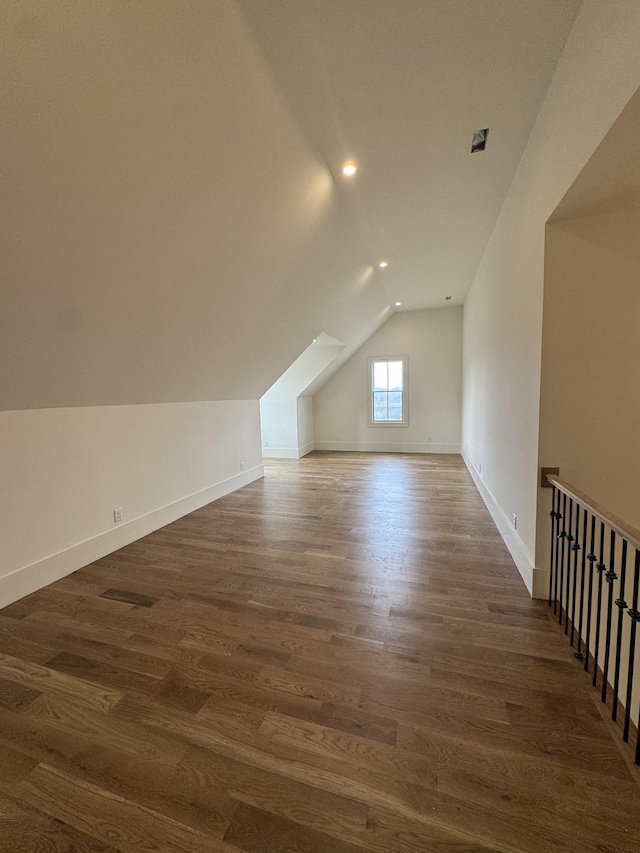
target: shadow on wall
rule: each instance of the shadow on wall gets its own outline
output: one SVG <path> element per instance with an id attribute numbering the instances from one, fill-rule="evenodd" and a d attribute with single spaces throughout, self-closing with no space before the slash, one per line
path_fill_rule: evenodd
<path id="1" fill-rule="evenodd" d="M 640 502 L 637 485 L 640 480 L 640 457 L 637 451 L 637 437 L 640 432 L 640 398 L 637 391 L 637 378 L 640 373 L 640 339 L 637 333 L 637 318 L 640 314 L 640 292 L 637 285 L 640 275 L 640 165 L 637 156 L 637 139 L 640 128 L 640 92 L 633 97 L 555 211 L 546 228 L 540 417 L 539 465 L 559 466 L 561 477 L 596 500 L 605 510 L 640 528 Z M 549 491 L 539 490 L 537 536 L 537 565 L 548 565 Z"/>
<path id="2" fill-rule="evenodd" d="M 313 426 L 313 397 L 305 395 L 314 381 L 322 374 L 344 349 L 345 344 L 322 332 L 293 363 L 260 399 L 260 410 L 263 457 L 280 458 L 300 458 L 315 449 Z"/>

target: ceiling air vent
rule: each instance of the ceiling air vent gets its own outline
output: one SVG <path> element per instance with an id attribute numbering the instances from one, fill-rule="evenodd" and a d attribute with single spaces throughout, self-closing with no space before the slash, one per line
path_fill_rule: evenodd
<path id="1" fill-rule="evenodd" d="M 485 150 L 489 132 L 489 128 L 485 128 L 474 132 L 472 140 L 471 153 Z"/>

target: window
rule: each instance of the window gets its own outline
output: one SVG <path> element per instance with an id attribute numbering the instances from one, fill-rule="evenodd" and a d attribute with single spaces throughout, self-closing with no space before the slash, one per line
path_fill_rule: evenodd
<path id="1" fill-rule="evenodd" d="M 390 358 L 369 358 L 369 426 L 408 426 L 407 373 L 407 359 L 404 355 Z"/>

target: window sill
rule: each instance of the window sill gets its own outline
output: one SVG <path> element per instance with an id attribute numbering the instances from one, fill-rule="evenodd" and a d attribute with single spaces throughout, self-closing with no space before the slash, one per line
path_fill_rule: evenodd
<path id="1" fill-rule="evenodd" d="M 380 422 L 382 423 L 369 422 L 368 426 L 371 428 L 406 428 L 409 426 L 408 422 Z"/>

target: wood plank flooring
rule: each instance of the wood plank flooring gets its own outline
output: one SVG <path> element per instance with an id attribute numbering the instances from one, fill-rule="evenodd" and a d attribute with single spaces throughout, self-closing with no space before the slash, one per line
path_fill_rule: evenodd
<path id="1" fill-rule="evenodd" d="M 0 611 L 0 850 L 14 853 L 183 851 L 187 853 L 473 853 L 636 852 L 640 849 L 640 789 L 596 708 L 586 678 L 548 618 L 544 604 L 531 601 L 459 457 L 315 453 L 302 460 L 269 462 L 263 479 Z"/>

